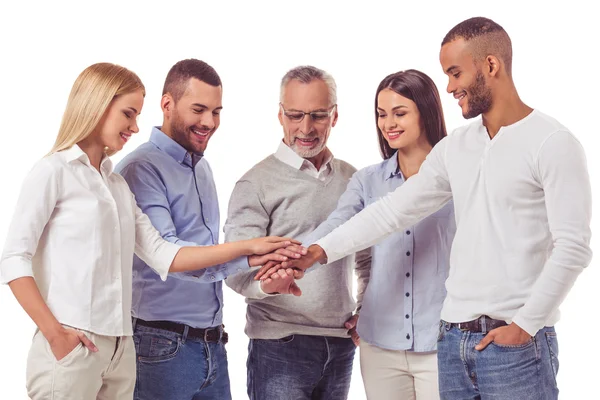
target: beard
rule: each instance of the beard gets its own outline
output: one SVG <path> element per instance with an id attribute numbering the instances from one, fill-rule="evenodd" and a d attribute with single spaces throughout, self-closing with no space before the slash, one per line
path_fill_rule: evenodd
<path id="1" fill-rule="evenodd" d="M 191 138 L 195 134 L 192 131 L 193 126 L 186 126 L 183 120 L 179 116 L 175 109 L 172 115 L 171 128 L 172 135 L 174 140 L 188 151 L 188 152 L 196 154 L 202 154 L 205 150 L 205 146 L 200 145 L 197 143 L 192 142 Z"/>
<path id="2" fill-rule="evenodd" d="M 326 145 L 326 144 L 323 140 L 319 138 L 319 141 L 316 147 L 307 149 L 300 145 L 296 144 L 296 139 L 290 147 L 296 154 L 303 158 L 308 159 L 315 157 L 322 152 Z"/>
<path id="3" fill-rule="evenodd" d="M 487 112 L 491 108 L 492 100 L 491 90 L 487 87 L 483 73 L 479 70 L 475 77 L 475 82 L 467 89 L 468 97 L 468 107 L 467 114 L 463 113 L 463 117 L 466 119 L 470 119 L 478 116 L 483 113 Z"/>

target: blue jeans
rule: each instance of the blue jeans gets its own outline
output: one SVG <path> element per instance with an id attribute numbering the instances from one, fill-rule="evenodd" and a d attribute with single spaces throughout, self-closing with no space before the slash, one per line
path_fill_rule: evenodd
<path id="1" fill-rule="evenodd" d="M 214 343 L 208 343 L 201 339 L 187 337 L 187 331 L 182 335 L 174 332 L 137 325 L 134 331 L 134 341 L 136 353 L 137 375 L 134 394 L 134 400 L 207 400 L 212 399 L 227 400 L 231 399 L 227 357 L 225 346 L 222 342 Z"/>
<path id="2" fill-rule="evenodd" d="M 247 377 L 248 393 L 250 400 L 300 400 L 304 399 L 313 400 L 325 399 L 332 400 L 346 400 L 349 391 L 355 347 L 351 339 L 319 336 L 292 335 L 281 339 L 273 340 L 251 339 L 249 345 L 249 352 L 247 364 Z"/>
<path id="3" fill-rule="evenodd" d="M 508 399 L 513 400 L 550 400 L 558 398 L 558 390 L 556 382 L 556 375 L 558 371 L 558 345 L 554 327 L 543 328 L 528 342 L 522 345 L 500 345 L 492 342 L 482 352 L 473 349 L 486 334 L 462 331 L 442 321 L 438 339 L 438 361 L 440 396 L 441 400 L 465 400 L 469 399 L 492 400 Z"/>

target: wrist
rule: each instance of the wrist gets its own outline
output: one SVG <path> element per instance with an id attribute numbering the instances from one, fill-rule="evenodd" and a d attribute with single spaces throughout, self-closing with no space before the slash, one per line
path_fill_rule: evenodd
<path id="1" fill-rule="evenodd" d="M 314 244 L 310 246 L 309 247 L 307 251 L 309 255 L 310 253 L 311 258 L 314 262 L 318 262 L 321 264 L 326 264 L 327 262 L 327 256 L 323 249 L 318 245 Z"/>
<path id="2" fill-rule="evenodd" d="M 41 332 L 44 336 L 48 342 L 51 346 L 53 342 L 65 332 L 65 328 L 56 321 L 56 323 L 51 325 L 52 326 L 44 327 L 40 326 L 39 328 Z"/>

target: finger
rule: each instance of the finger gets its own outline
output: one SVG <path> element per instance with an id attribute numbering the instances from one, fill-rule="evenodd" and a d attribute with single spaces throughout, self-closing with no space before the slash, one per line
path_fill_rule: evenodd
<path id="1" fill-rule="evenodd" d="M 291 251 L 302 255 L 306 255 L 307 253 L 307 248 L 306 248 L 302 246 L 291 244 L 293 245 L 288 246 L 286 249 Z"/>
<path id="2" fill-rule="evenodd" d="M 281 269 L 276 272 L 276 273 L 279 277 L 283 279 L 287 277 L 287 274 L 285 270 L 283 269 Z"/>
<path id="3" fill-rule="evenodd" d="M 283 241 L 281 242 L 270 242 L 266 243 L 267 248 L 263 252 L 262 250 L 260 255 L 274 252 L 278 249 L 287 247 L 292 243 L 288 241 Z"/>
<path id="4" fill-rule="evenodd" d="M 302 255 L 298 252 L 293 251 L 295 250 L 290 250 L 290 246 L 287 246 L 289 247 L 279 249 L 274 252 L 276 253 L 287 257 L 294 258 L 300 258 L 301 256 Z"/>
<path id="5" fill-rule="evenodd" d="M 294 275 L 294 270 L 290 268 L 286 269 L 282 269 L 279 271 L 286 271 L 284 272 L 288 275 L 286 276 L 293 277 Z"/>
<path id="6" fill-rule="evenodd" d="M 353 315 L 352 317 L 345 322 L 345 326 L 347 329 L 351 329 L 355 328 L 357 323 L 358 317 L 358 315 Z"/>
<path id="7" fill-rule="evenodd" d="M 289 292 L 295 296 L 301 296 L 302 292 L 300 288 L 295 284 L 297 283 L 293 282 L 292 283 L 289 288 Z"/>
<path id="8" fill-rule="evenodd" d="M 494 336 L 494 332 L 490 331 L 475 347 L 476 350 L 480 351 L 486 348 L 489 344 L 493 342 Z"/>
<path id="9" fill-rule="evenodd" d="M 278 273 L 277 272 L 272 274 L 271 273 L 270 278 L 275 281 L 276 281 L 280 279 L 280 277 Z"/>
<path id="10" fill-rule="evenodd" d="M 265 272 L 258 277 L 262 280 L 263 280 L 275 273 L 282 268 L 281 265 L 282 264 L 276 264 L 276 265 L 264 271 Z"/>
<path id="11" fill-rule="evenodd" d="M 360 345 L 360 338 L 357 332 L 354 329 L 351 334 L 351 338 L 356 347 Z"/>
<path id="12" fill-rule="evenodd" d="M 84 345 L 86 347 L 91 351 L 93 352 L 97 352 L 99 350 L 98 349 L 90 339 L 82 332 L 78 332 L 78 336 L 80 340 Z"/>
<path id="13" fill-rule="evenodd" d="M 304 271 L 296 269 L 291 269 L 289 270 L 293 271 L 294 277 L 294 279 L 302 279 L 304 277 L 305 273 Z"/>
<path id="14" fill-rule="evenodd" d="M 268 264 L 264 265 L 259 269 L 254 278 L 256 280 L 262 279 L 266 279 L 266 275 L 267 276 L 273 273 L 278 269 L 279 269 L 281 264 L 277 263 L 278 264 L 274 265 L 267 263 Z"/>
<path id="15" fill-rule="evenodd" d="M 291 238 L 274 236 L 271 236 L 267 237 L 267 240 L 272 243 L 283 243 L 288 242 L 287 245 L 291 245 L 294 244 L 299 245 L 302 243 L 299 241 Z"/>

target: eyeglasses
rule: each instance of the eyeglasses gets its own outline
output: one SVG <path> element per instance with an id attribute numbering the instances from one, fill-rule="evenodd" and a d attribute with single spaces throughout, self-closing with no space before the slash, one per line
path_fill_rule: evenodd
<path id="1" fill-rule="evenodd" d="M 335 104 L 326 111 L 317 111 L 305 112 L 296 110 L 292 111 L 285 110 L 281 102 L 280 106 L 284 114 L 291 122 L 298 123 L 303 120 L 305 115 L 310 115 L 313 122 L 318 123 L 324 123 L 328 121 L 331 116 L 337 105 Z"/>

